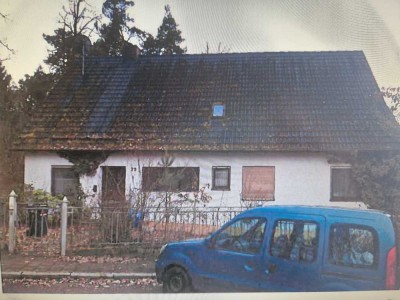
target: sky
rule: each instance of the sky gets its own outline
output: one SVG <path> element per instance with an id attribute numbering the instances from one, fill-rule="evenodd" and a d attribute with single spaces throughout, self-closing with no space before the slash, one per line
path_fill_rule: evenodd
<path id="1" fill-rule="evenodd" d="M 379 86 L 400 86 L 400 0 L 220 0 L 135 0 L 135 6 L 129 10 L 129 15 L 135 19 L 135 26 L 155 35 L 162 21 L 165 5 L 169 4 L 173 15 L 185 39 L 184 45 L 189 53 L 204 53 L 208 42 L 211 52 L 217 52 L 218 46 L 226 52 L 314 51 L 363 50 L 374 74 Z M 57 22 L 63 5 L 67 4 L 67 0 L 0 0 L 0 12 L 8 15 L 7 21 L 0 20 L 0 38 L 6 39 L 9 46 L 17 52 L 11 56 L 4 48 L 0 50 L 0 58 L 11 57 L 3 63 L 15 82 L 27 74 L 31 75 L 40 64 L 47 70 L 47 66 L 42 62 L 46 58 L 48 46 L 42 37 L 42 33 L 51 34 L 58 26 Z M 102 0 L 88 0 L 95 12 L 101 13 Z M 96 41 L 93 35 L 92 42 Z"/>

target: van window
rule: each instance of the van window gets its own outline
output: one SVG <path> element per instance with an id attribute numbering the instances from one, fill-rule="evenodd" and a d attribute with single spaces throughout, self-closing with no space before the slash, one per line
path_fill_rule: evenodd
<path id="1" fill-rule="evenodd" d="M 288 259 L 295 261 L 301 261 L 310 262 L 314 261 L 317 255 L 319 232 L 319 225 L 313 222 L 298 220 L 280 220 L 275 223 L 270 250 L 270 254 L 273 256 Z"/>
<path id="2" fill-rule="evenodd" d="M 224 250 L 228 250 L 236 252 L 247 253 L 258 253 L 260 250 L 263 242 L 266 224 L 266 220 L 262 218 L 244 218 L 238 220 L 227 227 L 222 231 L 214 237 L 214 242 L 215 248 Z"/>
<path id="3" fill-rule="evenodd" d="M 331 227 L 330 235 L 329 256 L 330 262 L 334 264 L 352 267 L 367 267 L 374 266 L 377 249 L 376 244 L 377 246 L 376 236 L 373 230 L 367 227 L 362 227 L 354 225 L 344 224 L 336 224 Z"/>

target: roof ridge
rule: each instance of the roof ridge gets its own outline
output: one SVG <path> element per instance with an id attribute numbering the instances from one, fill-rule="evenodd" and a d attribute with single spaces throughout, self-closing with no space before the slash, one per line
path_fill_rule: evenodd
<path id="1" fill-rule="evenodd" d="M 188 57 L 221 57 L 236 56 L 240 56 L 267 55 L 298 55 L 302 54 L 307 55 L 311 55 L 322 54 L 320 55 L 329 54 L 351 54 L 364 55 L 364 52 L 361 50 L 323 50 L 319 51 L 267 51 L 245 52 L 239 52 L 217 53 L 191 53 L 168 55 L 141 55 L 138 59 L 132 58 L 128 58 L 121 56 L 88 56 L 87 58 L 91 60 L 94 59 L 104 59 L 111 60 L 113 59 L 119 61 L 123 60 L 125 61 L 147 59 L 161 59 L 165 60 L 181 58 Z"/>

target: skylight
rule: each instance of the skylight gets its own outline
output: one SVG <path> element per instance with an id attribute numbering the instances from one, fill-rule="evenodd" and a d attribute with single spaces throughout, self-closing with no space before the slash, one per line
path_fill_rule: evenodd
<path id="1" fill-rule="evenodd" d="M 225 105 L 221 103 L 217 103 L 219 104 L 214 104 L 213 107 L 213 117 L 223 117 L 225 113 Z"/>

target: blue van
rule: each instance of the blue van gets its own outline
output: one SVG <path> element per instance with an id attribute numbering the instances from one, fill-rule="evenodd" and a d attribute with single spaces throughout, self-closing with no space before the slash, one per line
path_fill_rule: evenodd
<path id="1" fill-rule="evenodd" d="M 163 246 L 156 262 L 157 280 L 163 283 L 163 292 L 188 292 L 192 291 L 221 292 L 239 291 L 243 292 L 256 291 L 341 291 L 397 289 L 397 257 L 395 229 L 390 216 L 380 211 L 322 207 L 290 206 L 270 206 L 247 210 L 236 217 L 205 239 L 193 240 L 171 243 Z"/>

